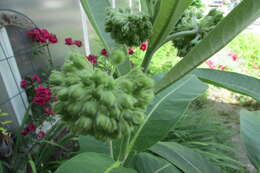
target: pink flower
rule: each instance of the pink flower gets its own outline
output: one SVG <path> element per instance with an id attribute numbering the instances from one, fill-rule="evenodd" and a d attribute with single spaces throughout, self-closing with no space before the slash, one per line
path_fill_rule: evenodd
<path id="1" fill-rule="evenodd" d="M 43 110 L 44 108 L 44 113 L 48 115 L 53 115 L 55 113 L 53 112 L 51 107 L 44 107 Z"/>
<path id="2" fill-rule="evenodd" d="M 82 42 L 78 40 L 77 40 L 72 43 L 78 47 L 81 47 L 82 46 Z"/>
<path id="3" fill-rule="evenodd" d="M 233 53 L 229 53 L 228 56 L 229 56 L 234 60 L 232 61 L 237 61 L 239 56 L 237 54 Z"/>
<path id="4" fill-rule="evenodd" d="M 40 138 L 44 138 L 45 134 L 43 131 L 39 131 L 37 134 L 37 137 Z"/>
<path id="5" fill-rule="evenodd" d="M 22 89 L 23 87 L 23 89 L 27 88 L 27 81 L 26 80 L 22 80 L 20 85 Z"/>
<path id="6" fill-rule="evenodd" d="M 27 131 L 30 132 L 37 130 L 36 129 L 36 125 L 33 123 L 29 123 L 26 128 Z"/>
<path id="7" fill-rule="evenodd" d="M 132 48 L 128 48 L 128 53 L 129 55 L 133 55 L 134 53 L 134 49 Z"/>
<path id="8" fill-rule="evenodd" d="M 109 56 L 107 50 L 106 49 L 102 49 L 101 52 L 102 55 L 108 57 Z"/>
<path id="9" fill-rule="evenodd" d="M 49 40 L 50 35 L 49 31 L 46 29 L 40 29 L 40 33 L 43 38 L 47 40 L 48 38 Z"/>
<path id="10" fill-rule="evenodd" d="M 148 42 L 147 41 L 145 42 L 140 45 L 140 49 L 143 51 L 146 51 L 148 46 Z"/>
<path id="11" fill-rule="evenodd" d="M 219 69 L 224 70 L 225 68 L 225 66 L 223 65 L 219 65 L 218 68 L 221 68 Z"/>
<path id="12" fill-rule="evenodd" d="M 206 64 L 210 67 L 208 68 L 214 69 L 217 67 L 215 66 L 213 61 L 212 60 L 208 60 L 207 62 L 206 60 Z"/>
<path id="13" fill-rule="evenodd" d="M 90 55 L 86 57 L 90 63 L 94 65 L 97 64 L 97 57 L 94 55 Z"/>
<path id="14" fill-rule="evenodd" d="M 37 83 L 41 83 L 41 80 L 38 75 L 34 74 L 36 75 L 33 75 L 32 79 L 33 83 L 35 81 L 37 81 Z"/>
<path id="15" fill-rule="evenodd" d="M 21 135 L 25 136 L 30 132 L 26 129 L 23 129 L 21 132 Z"/>
<path id="16" fill-rule="evenodd" d="M 67 37 L 66 39 L 65 37 L 65 44 L 68 45 L 73 45 L 73 43 L 74 43 L 72 38 L 71 37 Z"/>
<path id="17" fill-rule="evenodd" d="M 255 64 L 253 65 L 253 69 L 258 70 L 259 68 L 259 66 Z"/>
<path id="18" fill-rule="evenodd" d="M 48 88 L 43 87 L 45 86 L 39 86 L 39 87 L 35 89 L 35 95 L 33 99 L 32 103 L 38 105 L 43 105 L 47 103 L 51 100 L 52 94 L 50 89 Z"/>
<path id="19" fill-rule="evenodd" d="M 52 44 L 56 44 L 58 41 L 57 37 L 55 36 L 57 35 L 50 34 L 49 38 L 49 42 Z"/>

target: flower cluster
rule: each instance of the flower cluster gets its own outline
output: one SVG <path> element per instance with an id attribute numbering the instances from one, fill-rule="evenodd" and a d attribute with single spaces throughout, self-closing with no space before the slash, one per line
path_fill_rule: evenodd
<path id="1" fill-rule="evenodd" d="M 228 56 L 232 58 L 233 61 L 237 61 L 239 56 L 237 54 L 233 53 L 229 53 Z"/>
<path id="2" fill-rule="evenodd" d="M 52 96 L 52 94 L 49 88 L 43 87 L 45 86 L 40 85 L 39 87 L 35 89 L 35 97 L 33 99 L 32 103 L 38 105 L 43 105 L 47 103 L 51 100 Z"/>
<path id="3" fill-rule="evenodd" d="M 56 44 L 58 41 L 57 37 L 55 37 L 57 36 L 51 33 L 46 29 L 35 28 L 30 30 L 26 33 L 31 37 L 32 37 L 32 40 L 43 44 L 46 43 Z"/>
<path id="4" fill-rule="evenodd" d="M 125 75 L 115 79 L 107 73 L 99 69 L 93 69 L 90 63 L 84 59 L 84 56 L 77 54 L 73 54 L 67 58 L 61 71 L 53 71 L 50 77 L 50 83 L 53 87 L 53 92 L 59 101 L 54 104 L 54 111 L 59 114 L 63 120 L 73 132 L 79 135 L 91 135 L 101 140 L 116 139 L 130 133 L 144 121 L 145 113 L 147 106 L 153 98 L 153 80 L 147 76 L 139 69 L 134 69 Z M 111 53 L 111 62 L 114 57 L 115 64 L 118 64 L 121 59 L 122 54 L 118 49 L 117 51 L 113 50 Z"/>
<path id="5" fill-rule="evenodd" d="M 97 56 L 91 54 L 88 56 L 86 56 L 87 59 L 91 64 L 96 65 L 97 63 Z"/>
<path id="6" fill-rule="evenodd" d="M 82 42 L 79 40 L 74 40 L 70 37 L 66 37 L 68 38 L 65 38 L 65 44 L 68 45 L 76 45 L 77 47 L 81 47 L 82 46 Z"/>
<path id="7" fill-rule="evenodd" d="M 34 123 L 30 123 L 21 131 L 21 135 L 26 136 L 31 133 L 35 132 L 37 128 L 37 127 Z M 40 131 L 35 135 L 39 138 L 44 138 L 45 134 L 45 132 L 41 131 Z"/>

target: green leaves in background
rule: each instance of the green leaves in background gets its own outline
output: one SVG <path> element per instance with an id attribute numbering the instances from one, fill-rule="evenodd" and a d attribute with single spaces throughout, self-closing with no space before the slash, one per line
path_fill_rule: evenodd
<path id="1" fill-rule="evenodd" d="M 3 173 L 3 167 L 1 161 L 0 162 L 0 173 Z"/>
<path id="2" fill-rule="evenodd" d="M 195 74 L 198 78 L 204 82 L 220 87 L 225 88 L 234 92 L 235 92 L 249 96 L 256 99 L 256 100 L 260 101 L 260 79 L 259 79 L 241 74 L 232 72 L 228 72 L 216 70 L 208 69 L 196 69 L 193 74 Z"/>
<path id="3" fill-rule="evenodd" d="M 146 71 L 149 64 L 152 58 L 152 56 L 156 49 L 157 49 L 161 42 L 163 42 L 172 30 L 172 26 L 176 26 L 175 25 L 178 21 L 182 15 L 185 9 L 190 5 L 192 1 L 190 0 L 164 0 L 159 2 L 160 4 L 160 8 L 153 24 L 153 27 L 152 36 L 150 39 L 149 46 L 143 62 L 142 65 L 145 71 Z"/>
<path id="4" fill-rule="evenodd" d="M 120 166 L 120 162 L 116 162 L 111 158 L 108 156 L 104 154 L 94 153 L 90 152 L 86 152 L 78 155 L 67 161 L 62 164 L 55 172 L 56 173 L 84 173 L 82 172 L 91 173 L 113 173 L 113 170 L 119 167 Z M 129 171 L 125 173 L 131 173 Z"/>
<path id="5" fill-rule="evenodd" d="M 103 43 L 106 49 L 110 52 L 112 48 L 117 47 L 117 45 L 115 41 L 110 37 L 110 34 L 105 32 L 105 23 L 106 11 L 105 9 L 111 6 L 108 0 L 81 0 L 81 3 L 88 17 L 90 22 L 97 33 L 99 37 Z"/>
<path id="6" fill-rule="evenodd" d="M 156 96 L 153 102 L 148 109 L 148 115 L 146 118 L 146 123 L 141 127 L 137 133 L 137 138 L 134 144 L 134 150 L 142 151 L 150 147 L 156 143 L 160 140 L 165 137 L 169 131 L 173 126 L 182 116 L 186 110 L 191 101 L 192 101 L 206 91 L 207 86 L 200 81 L 193 75 L 189 75 L 184 78 L 162 92 Z"/>
<path id="7" fill-rule="evenodd" d="M 173 83 L 180 79 L 195 68 L 213 55 L 226 45 L 229 42 L 238 34 L 250 24 L 257 19 L 260 15 L 260 0 L 247 0 L 241 2 L 235 9 L 218 24 L 214 30 L 209 33 L 207 37 L 203 40 L 187 54 L 187 56 L 182 59 L 178 64 L 171 69 L 168 73 L 161 81 L 161 82 L 156 85 L 156 93 L 171 85 Z"/>
<path id="8" fill-rule="evenodd" d="M 141 153 L 137 155 L 135 161 L 135 167 L 138 172 L 143 173 L 182 173 L 181 171 L 169 162 L 161 158 L 151 154 L 147 153 Z"/>
<path id="9" fill-rule="evenodd" d="M 246 110 L 242 110 L 240 113 L 240 131 L 241 139 L 245 146 L 247 153 L 249 159 L 258 171 L 260 171 L 260 111 L 250 112 Z"/>
<path id="10" fill-rule="evenodd" d="M 149 150 L 163 158 L 168 161 L 174 165 L 179 169 L 186 173 L 220 173 L 220 171 L 215 167 L 209 163 L 209 161 L 204 158 L 198 153 L 193 151 L 193 150 L 173 142 L 160 142 L 149 149 Z"/>
<path id="11" fill-rule="evenodd" d="M 97 140 L 94 137 L 90 136 L 79 136 L 80 151 L 81 153 L 86 152 L 94 152 L 98 153 L 109 154 L 109 148 L 108 144 Z"/>

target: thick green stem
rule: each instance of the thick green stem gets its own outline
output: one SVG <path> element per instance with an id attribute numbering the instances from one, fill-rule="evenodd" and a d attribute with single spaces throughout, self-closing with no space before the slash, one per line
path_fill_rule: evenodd
<path id="1" fill-rule="evenodd" d="M 118 159 L 120 161 L 124 162 L 126 159 L 128 155 L 128 150 L 130 139 L 130 135 L 127 135 L 123 137 L 122 142 L 120 148 L 120 153 Z"/>
<path id="2" fill-rule="evenodd" d="M 112 140 L 109 141 L 110 155 L 113 160 L 114 158 L 113 151 L 113 147 Z"/>
<path id="3" fill-rule="evenodd" d="M 146 53 L 141 66 L 143 71 L 146 72 L 147 72 L 149 64 L 150 64 L 154 51 L 150 48 L 149 47 Z"/>

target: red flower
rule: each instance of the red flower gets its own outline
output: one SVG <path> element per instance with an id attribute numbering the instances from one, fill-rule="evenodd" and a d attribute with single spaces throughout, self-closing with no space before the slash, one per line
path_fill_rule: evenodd
<path id="1" fill-rule="evenodd" d="M 104 56 L 108 57 L 109 56 L 107 50 L 105 48 L 101 50 L 101 54 Z"/>
<path id="2" fill-rule="evenodd" d="M 35 95 L 33 99 L 32 103 L 38 105 L 43 105 L 47 103 L 51 100 L 52 94 L 50 89 L 48 88 L 43 87 L 45 86 L 39 86 L 39 87 L 35 89 Z"/>
<path id="3" fill-rule="evenodd" d="M 147 41 L 145 42 L 140 45 L 140 49 L 143 51 L 146 51 L 148 46 L 148 42 Z"/>
<path id="4" fill-rule="evenodd" d="M 237 54 L 233 53 L 229 53 L 228 56 L 229 56 L 234 60 L 232 61 L 237 61 L 239 56 Z"/>
<path id="5" fill-rule="evenodd" d="M 26 80 L 22 80 L 20 85 L 22 89 L 23 87 L 24 89 L 27 88 L 27 81 Z"/>
<path id="6" fill-rule="evenodd" d="M 44 138 L 45 134 L 43 131 L 39 131 L 37 134 L 37 137 L 40 138 Z"/>
<path id="7" fill-rule="evenodd" d="M 48 115 L 53 115 L 55 113 L 53 112 L 51 107 L 44 107 L 43 110 L 44 108 L 44 113 Z"/>
<path id="8" fill-rule="evenodd" d="M 26 128 L 27 131 L 30 132 L 37 130 L 36 129 L 36 125 L 33 123 L 29 123 Z"/>
<path id="9" fill-rule="evenodd" d="M 65 39 L 65 44 L 68 45 L 73 45 L 73 39 L 70 37 L 66 38 Z"/>
<path id="10" fill-rule="evenodd" d="M 128 53 L 129 55 L 133 55 L 134 53 L 134 49 L 132 48 L 128 48 Z"/>
<path id="11" fill-rule="evenodd" d="M 94 55 L 90 55 L 86 57 L 90 63 L 94 65 L 97 64 L 97 57 Z"/>
<path id="12" fill-rule="evenodd" d="M 82 46 L 82 42 L 78 40 L 77 40 L 72 43 L 78 47 L 81 47 Z"/>
<path id="13" fill-rule="evenodd" d="M 58 40 L 56 36 L 57 35 L 50 34 L 49 38 L 49 42 L 53 44 L 55 44 L 59 41 Z"/>
<path id="14" fill-rule="evenodd" d="M 40 34 L 45 40 L 49 39 L 50 35 L 49 31 L 46 29 L 40 29 Z"/>
<path id="15" fill-rule="evenodd" d="M 221 68 L 219 69 L 224 70 L 225 68 L 225 66 L 223 65 L 219 65 L 218 68 Z"/>
<path id="16" fill-rule="evenodd" d="M 30 132 L 26 129 L 23 129 L 21 132 L 21 135 L 25 136 Z"/>
<path id="17" fill-rule="evenodd" d="M 36 75 L 33 75 L 32 79 L 33 83 L 35 81 L 37 81 L 37 83 L 41 83 L 41 80 L 38 75 L 34 74 Z"/>

